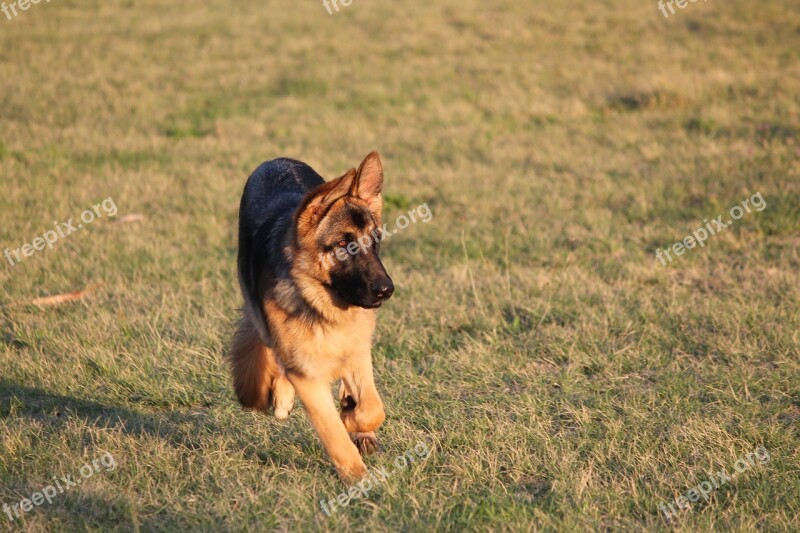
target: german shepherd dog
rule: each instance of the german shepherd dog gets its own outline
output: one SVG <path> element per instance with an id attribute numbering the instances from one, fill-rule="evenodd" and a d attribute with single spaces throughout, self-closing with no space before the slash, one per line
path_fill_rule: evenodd
<path id="1" fill-rule="evenodd" d="M 352 482 L 368 474 L 361 456 L 377 451 L 375 431 L 385 420 L 384 406 L 374 383 L 371 355 L 371 345 L 378 307 L 391 296 L 395 288 L 379 257 L 382 205 L 383 168 L 379 155 L 373 151 L 362 163 L 335 180 L 326 182 L 311 167 L 299 161 L 283 158 L 265 162 L 248 178 L 241 201 L 239 219 L 238 276 L 245 303 L 229 354 L 236 394 L 242 406 L 267 413 L 272 409 L 276 418 L 285 419 L 293 408 L 295 390 L 304 404 L 305 409 L 340 477 Z M 338 379 L 341 411 L 337 411 L 330 388 Z M 339 261 L 329 261 L 334 253 Z"/>

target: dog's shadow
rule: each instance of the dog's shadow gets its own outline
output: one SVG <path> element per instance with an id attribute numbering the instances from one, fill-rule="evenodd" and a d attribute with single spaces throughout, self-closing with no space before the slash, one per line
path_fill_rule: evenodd
<path id="1" fill-rule="evenodd" d="M 255 442 L 245 430 L 239 435 L 231 433 L 231 428 L 222 428 L 215 419 L 214 411 L 205 409 L 188 412 L 175 409 L 152 412 L 135 410 L 124 407 L 105 404 L 94 400 L 68 396 L 14 382 L 6 378 L 0 378 L 0 418 L 25 417 L 38 421 L 51 432 L 57 433 L 72 420 L 79 419 L 88 425 L 103 429 L 116 429 L 126 435 L 142 438 L 156 438 L 176 448 L 201 452 L 215 436 L 225 435 L 232 450 L 242 452 L 245 459 L 267 465 L 290 464 L 269 442 Z M 271 438 L 281 439 L 290 437 L 302 447 L 310 449 L 316 446 L 312 436 L 297 435 L 292 427 L 277 423 L 270 433 Z M 302 468 L 313 467 L 313 460 L 305 464 L 298 464 L 296 457 L 291 460 L 292 465 Z M 274 423 L 265 419 L 264 424 Z"/>
<path id="2" fill-rule="evenodd" d="M 64 395 L 14 382 L 0 377 L 0 419 L 12 416 L 35 419 L 51 429 L 57 430 L 70 420 L 81 419 L 88 424 L 102 428 L 118 429 L 124 434 L 142 437 L 146 435 L 160 438 L 173 445 L 195 449 L 200 446 L 200 430 L 218 430 L 215 423 L 203 414 L 193 415 L 178 411 L 165 411 L 154 413 L 136 411 L 123 407 L 103 404 L 97 401 Z"/>

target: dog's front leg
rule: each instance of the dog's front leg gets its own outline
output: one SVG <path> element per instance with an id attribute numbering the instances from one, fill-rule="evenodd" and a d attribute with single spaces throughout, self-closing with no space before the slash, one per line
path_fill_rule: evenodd
<path id="1" fill-rule="evenodd" d="M 341 414 L 342 421 L 351 438 L 361 452 L 368 455 L 377 451 L 378 443 L 374 432 L 385 421 L 385 414 L 383 404 L 375 385 L 370 350 L 360 350 L 355 357 L 350 361 L 344 373 L 340 390 Z"/>
<path id="2" fill-rule="evenodd" d="M 305 377 L 289 372 L 287 376 L 303 403 L 306 411 L 338 473 L 346 481 L 356 481 L 367 475 L 367 469 L 356 447 L 350 438 L 338 415 L 337 411 L 330 395 L 330 384 L 323 380 Z"/>

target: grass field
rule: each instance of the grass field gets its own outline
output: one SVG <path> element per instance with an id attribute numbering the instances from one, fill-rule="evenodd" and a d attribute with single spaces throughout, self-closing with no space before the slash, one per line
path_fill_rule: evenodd
<path id="1" fill-rule="evenodd" d="M 430 531 L 621 531 L 800 531 L 800 5 L 794 0 L 714 0 L 689 4 L 666 19 L 653 2 L 437 1 L 354 2 L 330 16 L 321 2 L 54 0 L 0 19 L 0 249 L 15 249 L 111 197 L 116 209 L 15 265 L 0 257 L 0 503 L 11 506 L 109 452 L 115 463 L 12 520 L 0 513 L 0 530 L 45 531 Z M 398 290 L 381 312 L 374 353 L 376 376 L 387 410 L 381 453 L 368 459 L 369 468 L 392 468 L 396 457 L 422 443 L 431 452 L 329 517 L 319 507 L 347 488 L 338 480 L 299 403 L 286 423 L 239 409 L 223 357 L 241 301 L 235 274 L 237 205 L 246 177 L 262 161 L 280 156 L 302 158 L 328 179 L 341 174 L 374 148 L 381 152 L 386 172 L 387 222 L 425 202 L 434 214 L 430 222 L 413 224 L 386 242 L 382 256 Z M 663 266 L 655 255 L 759 192 L 766 205 Z M 668 521 L 657 506 L 670 502 L 762 445 L 769 455 Z M 91 288 L 87 299 L 55 306 L 29 305 L 35 299 Z"/>

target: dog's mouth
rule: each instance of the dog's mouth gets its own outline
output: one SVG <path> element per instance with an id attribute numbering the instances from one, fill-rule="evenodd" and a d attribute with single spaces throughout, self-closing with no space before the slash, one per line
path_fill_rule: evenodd
<path id="1" fill-rule="evenodd" d="M 355 302 L 348 298 L 340 291 L 336 290 L 336 294 L 345 302 L 351 305 L 367 309 L 376 309 L 381 307 L 383 301 L 371 302 Z"/>

